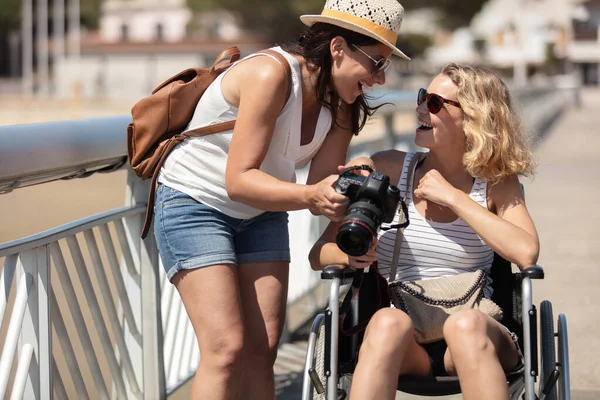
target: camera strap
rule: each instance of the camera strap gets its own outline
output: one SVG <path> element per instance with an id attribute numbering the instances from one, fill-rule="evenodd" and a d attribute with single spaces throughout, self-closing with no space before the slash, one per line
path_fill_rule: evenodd
<path id="1" fill-rule="evenodd" d="M 388 229 L 396 228 L 396 238 L 393 255 L 390 267 L 389 283 L 395 281 L 396 275 L 397 265 L 400 253 L 404 229 L 409 225 L 408 208 L 406 202 L 408 193 L 410 193 L 413 181 L 413 174 L 417 163 L 420 162 L 425 153 L 421 152 L 416 152 L 413 156 L 408 166 L 407 173 L 406 190 L 403 197 L 400 202 L 401 204 L 403 217 L 404 221 L 400 223 L 400 218 L 402 218 L 399 212 L 399 224 L 391 226 Z"/>
<path id="2" fill-rule="evenodd" d="M 344 168 L 340 173 L 339 171 L 339 175 L 342 175 L 348 172 L 354 171 L 357 170 L 366 170 L 372 173 L 374 172 L 372 168 L 368 165 L 362 164 L 364 165 L 357 165 Z"/>

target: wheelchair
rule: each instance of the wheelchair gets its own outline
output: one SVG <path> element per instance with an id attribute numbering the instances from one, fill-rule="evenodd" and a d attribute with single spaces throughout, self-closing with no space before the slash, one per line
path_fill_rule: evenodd
<path id="1" fill-rule="evenodd" d="M 503 324 L 518 335 L 520 347 L 523 353 L 523 362 L 521 368 L 506 374 L 511 400 L 522 398 L 526 400 L 570 400 L 570 385 L 567 325 L 565 314 L 559 314 L 557 321 L 557 331 L 555 331 L 551 302 L 544 300 L 540 305 L 539 341 L 541 352 L 541 370 L 538 370 L 538 338 L 537 309 L 532 300 L 532 280 L 545 278 L 543 268 L 537 265 L 514 273 L 511 264 L 496 254 L 490 274 L 493 281 L 494 293 L 492 299 L 504 310 Z M 342 286 L 351 283 L 357 271 L 328 265 L 321 273 L 321 279 L 330 281 L 329 307 L 314 319 L 309 335 L 303 380 L 302 400 L 347 400 L 363 332 L 340 342 L 340 323 L 339 302 Z M 461 393 L 458 376 L 417 377 L 399 376 L 397 391 L 423 396 L 441 396 Z M 358 322 L 358 301 L 354 300 L 346 317 Z M 536 382 L 539 378 L 536 393 Z"/>

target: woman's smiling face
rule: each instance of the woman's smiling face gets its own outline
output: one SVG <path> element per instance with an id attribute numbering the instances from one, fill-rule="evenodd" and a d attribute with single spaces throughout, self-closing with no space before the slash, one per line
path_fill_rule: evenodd
<path id="1" fill-rule="evenodd" d="M 464 152 L 465 138 L 463 130 L 464 114 L 460 108 L 450 104 L 444 103 L 439 112 L 434 114 L 430 112 L 427 106 L 427 101 L 423 101 L 416 109 L 418 121 L 418 125 L 416 132 L 415 142 L 418 146 L 426 148 L 454 147 L 459 146 Z M 436 94 L 445 99 L 457 102 L 456 94 L 458 87 L 448 76 L 441 74 L 435 77 L 427 89 L 427 93 Z"/>
<path id="2" fill-rule="evenodd" d="M 383 44 L 379 43 L 375 45 L 355 46 L 350 44 L 338 36 L 332 42 L 332 55 L 333 59 L 332 70 L 332 83 L 336 92 L 346 103 L 351 104 L 361 95 L 363 94 L 365 89 L 373 86 L 377 84 L 382 85 L 385 83 L 385 70 L 376 71 L 376 61 L 388 59 L 392 56 L 392 50 Z"/>

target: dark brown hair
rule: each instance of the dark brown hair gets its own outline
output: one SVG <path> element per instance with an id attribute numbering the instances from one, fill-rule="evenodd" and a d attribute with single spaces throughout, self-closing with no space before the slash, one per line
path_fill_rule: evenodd
<path id="1" fill-rule="evenodd" d="M 340 99 L 337 93 L 332 90 L 331 81 L 332 58 L 330 50 L 330 42 L 337 36 L 343 37 L 349 45 L 366 46 L 376 45 L 381 42 L 367 36 L 327 23 L 317 23 L 306 29 L 295 42 L 281 44 L 282 49 L 290 53 L 302 56 L 306 61 L 310 72 L 318 71 L 316 90 L 318 100 L 320 104 L 330 110 L 333 119 L 337 125 L 341 126 L 337 116 Z M 363 128 L 367 120 L 381 105 L 374 107 L 369 106 L 365 93 L 356 99 L 354 103 L 350 105 L 351 121 L 350 130 L 356 134 Z"/>

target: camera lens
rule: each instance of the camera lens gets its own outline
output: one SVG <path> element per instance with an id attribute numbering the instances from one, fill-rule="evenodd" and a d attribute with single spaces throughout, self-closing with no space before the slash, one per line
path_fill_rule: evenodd
<path id="1" fill-rule="evenodd" d="M 366 254 L 373 239 L 373 236 L 370 231 L 363 226 L 352 221 L 343 225 L 339 230 L 336 237 L 336 241 L 340 249 L 347 254 L 354 256 L 360 256 Z"/>
<path id="2" fill-rule="evenodd" d="M 336 242 L 339 248 L 345 253 L 352 256 L 360 256 L 366 254 L 372 243 L 375 234 L 380 224 L 381 210 L 374 205 L 366 201 L 359 201 L 351 205 L 349 212 L 338 231 L 336 237 Z"/>

